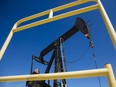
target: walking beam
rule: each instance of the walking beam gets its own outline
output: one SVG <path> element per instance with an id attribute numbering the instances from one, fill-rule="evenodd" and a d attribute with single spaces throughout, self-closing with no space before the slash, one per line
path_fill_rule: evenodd
<path id="1" fill-rule="evenodd" d="M 33 27 L 48 23 L 49 22 L 50 22 L 61 19 L 72 16 L 83 13 L 94 10 L 99 9 L 106 25 L 107 27 L 107 29 L 113 43 L 114 47 L 116 47 L 116 34 L 114 29 L 107 15 L 107 13 L 106 13 L 102 4 L 100 1 L 101 0 L 80 0 L 78 1 L 77 1 L 64 5 L 48 10 L 34 15 L 21 19 L 22 20 L 17 21 L 11 30 L 7 38 L 0 51 L 0 60 L 1 60 L 4 53 L 14 33 L 17 32 Z M 76 10 L 64 13 L 59 15 L 53 16 L 53 13 L 58 11 L 63 10 L 67 8 L 68 8 L 78 5 L 83 4 L 88 2 L 92 2 L 90 1 L 95 1 L 97 4 L 86 7 Z M 45 19 L 32 23 L 18 27 L 21 23 L 37 18 L 42 16 L 46 15 L 49 14 L 49 17 Z"/>
<path id="2" fill-rule="evenodd" d="M 116 83 L 114 75 L 112 68 L 110 64 L 106 64 L 105 67 L 106 68 L 98 69 L 86 70 L 80 71 L 66 72 L 55 73 L 45 74 L 41 74 L 29 75 L 25 75 L 11 76 L 1 76 L 0 78 L 0 82 L 8 82 L 23 81 L 30 81 L 45 80 L 49 80 L 60 79 L 64 79 L 79 78 L 86 78 L 91 77 L 102 76 L 106 76 L 108 80 L 109 84 L 110 87 L 116 87 Z"/>

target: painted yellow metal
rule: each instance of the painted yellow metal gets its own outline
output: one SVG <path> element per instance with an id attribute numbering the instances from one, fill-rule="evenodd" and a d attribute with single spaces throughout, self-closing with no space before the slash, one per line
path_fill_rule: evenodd
<path id="1" fill-rule="evenodd" d="M 90 2 L 92 0 L 80 0 L 78 1 L 77 1 L 67 4 L 57 7 L 52 9 L 54 13 L 55 12 L 60 11 L 65 9 L 68 8 L 78 5 L 86 3 L 86 2 Z M 46 10 L 48 11 L 41 12 L 37 14 L 24 18 L 16 22 L 18 25 L 22 23 L 36 18 L 49 14 L 49 11 L 51 10 Z"/>
<path id="2" fill-rule="evenodd" d="M 15 29 L 17 25 L 16 23 L 11 30 L 7 38 L 0 51 L 0 60 L 1 60 L 4 53 L 11 39 L 13 35 L 13 29 Z"/>
<path id="3" fill-rule="evenodd" d="M 116 33 L 112 24 L 103 6 L 100 0 L 97 0 L 97 2 L 99 5 L 99 9 L 103 19 L 106 26 L 111 39 L 113 44 L 115 47 L 116 50 Z"/>
<path id="4" fill-rule="evenodd" d="M 49 14 L 49 18 L 52 18 L 53 16 L 53 10 L 51 9 Z"/>
<path id="5" fill-rule="evenodd" d="M 105 67 L 106 68 L 108 69 L 107 78 L 108 78 L 109 86 L 110 87 L 116 87 L 116 82 L 115 77 L 113 71 L 113 70 L 110 64 L 106 64 Z"/>
<path id="6" fill-rule="evenodd" d="M 65 72 L 57 73 L 43 74 L 28 75 L 24 75 L 12 76 L 1 76 L 0 78 L 0 82 L 8 82 L 23 81 L 31 81 L 44 80 L 48 80 L 61 79 L 65 79 L 80 78 L 86 78 L 91 77 L 102 76 L 106 76 L 108 80 L 109 84 L 109 87 L 116 87 L 116 83 L 114 74 L 112 68 L 110 64 L 106 64 L 105 67 L 106 68 L 98 69 L 87 70 L 79 71 Z"/>
<path id="7" fill-rule="evenodd" d="M 78 1 L 77 1 L 67 4 L 51 9 L 53 10 L 48 10 L 34 15 L 24 18 L 16 22 L 13 28 L 10 32 L 4 44 L 3 45 L 2 49 L 0 51 L 0 60 L 1 60 L 4 53 L 12 37 L 15 32 L 19 32 L 19 31 L 23 30 L 36 26 L 44 24 L 50 22 L 61 19 L 72 16 L 78 14 L 79 14 L 93 10 L 100 9 L 101 15 L 102 13 L 103 18 L 108 30 L 110 36 L 112 40 L 114 46 L 116 47 L 116 34 L 114 29 L 104 9 L 102 3 L 98 0 L 80 0 Z M 91 1 L 97 2 L 97 4 L 86 7 L 76 10 L 61 14 L 53 17 L 53 13 L 57 11 L 64 10 L 64 9 L 72 7 L 78 5 L 83 4 L 88 2 L 92 2 Z M 19 27 L 18 26 L 22 23 L 36 18 L 46 15 L 48 15 L 49 13 L 49 18 L 41 20 L 42 21 L 39 21 L 32 23 Z"/>
<path id="8" fill-rule="evenodd" d="M 86 12 L 93 10 L 98 9 L 99 5 L 97 4 L 95 5 L 89 6 L 85 8 L 80 9 L 69 12 L 59 15 L 53 17 L 49 19 L 49 18 L 42 20 L 29 24 L 19 27 L 13 30 L 13 32 L 18 32 L 23 30 L 28 29 L 32 27 L 37 26 L 50 22 L 64 18 L 72 16 Z"/>
<path id="9" fill-rule="evenodd" d="M 79 0 L 65 5 L 64 5 L 54 8 L 53 9 L 54 12 L 60 11 L 68 8 L 82 4 L 93 1 L 91 0 Z"/>
<path id="10" fill-rule="evenodd" d="M 86 78 L 91 77 L 102 76 L 106 76 L 107 72 L 108 74 L 108 69 L 106 68 L 102 69 L 96 69 L 90 70 L 76 71 L 68 72 L 54 73 L 44 74 L 26 75 L 12 76 L 6 76 L 0 77 L 0 82 L 5 82 L 20 81 L 27 81 L 42 80 L 50 80 L 59 79 L 63 79 L 78 78 Z"/>

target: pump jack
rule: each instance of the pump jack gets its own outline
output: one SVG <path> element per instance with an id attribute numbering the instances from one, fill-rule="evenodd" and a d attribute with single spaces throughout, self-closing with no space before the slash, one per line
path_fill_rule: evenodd
<path id="1" fill-rule="evenodd" d="M 47 65 L 47 67 L 45 71 L 45 73 L 49 73 L 51 66 L 54 60 L 54 73 L 61 72 L 66 72 L 65 65 L 65 58 L 63 46 L 63 42 L 67 40 L 68 39 L 79 31 L 80 31 L 84 34 L 86 38 L 90 39 L 90 32 L 88 27 L 84 20 L 80 18 L 76 18 L 76 21 L 73 27 L 61 36 L 47 47 L 41 51 L 40 56 L 38 57 L 33 55 L 32 58 L 32 62 L 31 67 L 30 74 L 35 74 L 33 71 L 32 73 L 33 69 L 33 60 L 37 60 L 36 61 L 45 65 Z M 62 79 L 60 84 L 60 82 L 57 81 L 59 80 L 54 80 L 53 85 L 53 87 L 67 87 L 66 79 Z M 48 83 L 46 86 L 45 85 L 46 84 L 45 81 L 35 81 L 33 82 L 37 82 L 39 83 L 37 84 L 36 85 L 36 87 L 51 87 L 50 86 L 49 80 Z M 45 60 L 44 61 L 44 56 L 48 54 L 49 52 L 53 51 L 52 55 L 49 62 Z M 26 85 L 29 87 L 34 87 L 35 87 L 35 84 L 36 83 L 31 84 L 33 86 L 30 86 L 29 82 L 27 80 L 26 84 L 27 83 Z M 42 85 L 43 86 L 38 85 L 40 84 L 39 82 L 42 82 L 44 85 L 44 86 Z M 38 74 L 37 72 L 36 74 Z"/>

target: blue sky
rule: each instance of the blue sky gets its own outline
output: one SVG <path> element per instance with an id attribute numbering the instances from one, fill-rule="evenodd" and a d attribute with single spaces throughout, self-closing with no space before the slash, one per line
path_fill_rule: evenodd
<path id="1" fill-rule="evenodd" d="M 91 34 L 94 44 L 94 48 L 97 60 L 98 66 L 99 68 L 103 68 L 105 63 L 111 63 L 116 77 L 116 62 L 115 64 L 116 58 L 116 52 L 113 46 L 110 38 L 107 31 L 99 11 L 95 9 L 95 11 L 88 12 L 63 19 L 53 22 L 49 23 L 39 26 L 28 29 L 24 31 L 21 31 L 17 33 L 15 33 L 1 61 L 0 62 L 0 76 L 13 75 L 18 75 L 29 74 L 32 54 L 38 56 L 42 49 L 43 49 L 51 43 L 61 35 L 68 30 L 74 25 L 75 21 L 76 18 L 79 17 L 83 18 L 86 22 L 91 21 L 87 24 L 89 25 L 93 24 L 90 27 Z M 41 12 L 49 9 L 77 0 L 24 0 L 0 0 L 0 48 L 1 48 L 6 38 L 15 22 L 22 18 Z M 89 40 L 87 39 L 79 32 L 65 42 L 64 44 L 66 52 L 66 57 L 67 61 L 74 61 L 80 58 L 89 46 Z M 94 61 L 92 55 L 92 51 L 93 50 L 89 49 L 85 56 L 79 62 L 73 63 L 71 64 L 67 63 L 67 67 L 68 71 L 94 69 L 95 67 Z M 68 80 L 67 82 L 69 86 L 69 87 L 73 86 L 74 87 L 80 86 L 81 87 L 99 87 L 98 81 L 97 78 L 87 78 L 85 79 L 78 79 Z M 116 20 L 115 18 L 116 14 L 115 5 L 116 1 L 114 0 L 102 0 L 102 2 L 105 8 L 114 27 L 115 29 L 116 27 Z M 0 83 L 0 87 L 25 87 L 25 82 L 17 82 L 15 83 Z M 87 4 L 76 6 L 72 8 L 61 11 L 54 14 L 55 15 L 57 15 L 63 12 L 71 11 L 72 10 L 82 7 L 90 5 L 95 3 L 87 3 Z M 41 71 L 41 73 L 43 73 L 46 66 L 40 64 L 36 62 L 34 62 L 34 69 L 38 67 Z M 105 77 L 101 77 L 102 87 L 108 87 L 107 81 Z M 39 20 L 43 18 L 47 18 L 49 16 L 45 16 L 37 19 L 21 24 L 24 25 L 31 22 Z M 44 57 L 46 58 L 44 59 L 49 60 L 50 54 Z M 53 66 L 51 71 L 52 72 L 53 70 Z"/>

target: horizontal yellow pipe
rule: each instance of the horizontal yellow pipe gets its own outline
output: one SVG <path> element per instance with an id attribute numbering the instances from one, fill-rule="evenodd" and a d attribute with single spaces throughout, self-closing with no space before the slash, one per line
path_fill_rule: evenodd
<path id="1" fill-rule="evenodd" d="M 93 1 L 91 0 L 77 0 L 77 1 L 69 3 L 70 4 L 67 4 L 54 8 L 53 9 L 54 12 L 60 11 L 68 8 L 82 4 Z"/>
<path id="2" fill-rule="evenodd" d="M 36 18 L 49 14 L 50 11 L 48 10 L 46 11 L 44 11 L 34 15 L 23 18 L 16 22 L 18 24 L 17 26 L 18 28 L 18 25 L 22 23 Z"/>
<path id="3" fill-rule="evenodd" d="M 99 5 L 97 4 L 95 5 L 94 5 L 83 8 L 69 12 L 56 16 L 52 17 L 53 18 L 48 18 L 43 20 L 32 23 L 24 26 L 19 27 L 13 30 L 13 32 L 17 32 L 23 30 L 36 26 L 37 26 L 50 22 L 64 18 L 72 16 L 86 12 L 93 10 L 98 9 Z"/>
<path id="4" fill-rule="evenodd" d="M 103 68 L 105 69 L 97 69 L 89 70 L 79 71 L 67 72 L 57 73 L 43 74 L 28 75 L 11 76 L 4 76 L 2 77 L 1 75 L 0 80 L 0 82 L 6 82 L 21 81 L 27 81 L 42 80 L 50 80 L 59 79 L 63 79 L 78 78 L 85 78 L 89 77 L 102 76 L 106 76 L 108 71 L 107 68 Z"/>
<path id="5" fill-rule="evenodd" d="M 55 12 L 63 10 L 74 6 L 82 4 L 88 2 L 92 1 L 90 0 L 80 0 L 67 4 L 54 8 L 52 8 L 53 12 Z M 37 14 L 23 18 L 24 19 L 21 19 L 18 21 L 17 22 L 18 25 L 22 23 L 36 18 L 49 14 L 50 10 L 46 10 L 48 11 L 41 12 Z"/>

